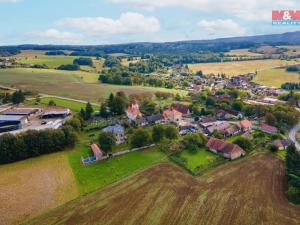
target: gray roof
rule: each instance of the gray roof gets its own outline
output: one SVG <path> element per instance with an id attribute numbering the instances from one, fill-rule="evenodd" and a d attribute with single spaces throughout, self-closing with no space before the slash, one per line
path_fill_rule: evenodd
<path id="1" fill-rule="evenodd" d="M 123 127 L 120 125 L 116 125 L 112 126 L 109 126 L 103 129 L 102 131 L 104 132 L 119 133 L 124 133 L 124 127 Z"/>
<path id="2" fill-rule="evenodd" d="M 21 121 L 24 117 L 25 119 L 25 116 L 13 115 L 0 115 L 0 121 Z"/>

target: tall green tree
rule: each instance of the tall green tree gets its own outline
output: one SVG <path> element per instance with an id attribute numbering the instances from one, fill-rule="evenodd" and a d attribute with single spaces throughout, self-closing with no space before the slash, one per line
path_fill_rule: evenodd
<path id="1" fill-rule="evenodd" d="M 108 153 L 112 152 L 113 147 L 116 145 L 116 138 L 114 134 L 109 132 L 101 132 L 98 139 L 100 147 L 104 152 Z"/>

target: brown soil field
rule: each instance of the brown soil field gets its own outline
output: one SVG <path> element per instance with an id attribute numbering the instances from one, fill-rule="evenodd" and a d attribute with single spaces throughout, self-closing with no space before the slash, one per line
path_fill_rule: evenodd
<path id="1" fill-rule="evenodd" d="M 136 224 L 150 225 L 154 224 L 169 225 L 175 224 L 204 225 L 287 225 L 300 224 L 300 207 L 289 204 L 284 194 L 286 187 L 283 161 L 270 154 L 259 154 L 221 166 L 200 177 L 196 178 L 189 175 L 181 169 L 171 164 L 161 164 L 151 168 L 109 187 L 73 201 L 35 219 L 30 221 L 29 224 L 94 224 L 113 225 Z"/>
<path id="2" fill-rule="evenodd" d="M 66 154 L 62 152 L 27 160 L 22 161 L 15 163 L 0 166 L 0 224 L 3 225 L 19 224 L 21 222 L 48 210 L 51 208 L 56 207 L 78 197 L 76 182 L 69 164 Z"/>

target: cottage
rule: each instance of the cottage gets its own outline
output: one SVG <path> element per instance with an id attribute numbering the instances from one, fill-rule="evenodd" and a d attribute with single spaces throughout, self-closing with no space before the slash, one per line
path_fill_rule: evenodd
<path id="1" fill-rule="evenodd" d="M 227 142 L 226 141 L 211 137 L 207 143 L 206 146 L 209 150 L 215 153 L 221 153 L 226 158 L 233 160 L 240 157 L 245 155 L 246 154 L 244 150 L 237 145 Z"/>
<path id="2" fill-rule="evenodd" d="M 243 132 L 250 131 L 252 128 L 252 122 L 246 119 L 245 119 L 241 121 L 240 121 L 238 125 Z"/>
<path id="3" fill-rule="evenodd" d="M 182 121 L 182 113 L 172 108 L 168 109 L 166 109 L 163 113 L 163 115 L 164 119 L 169 121 L 172 122 L 176 123 L 180 121 L 181 119 Z"/>
<path id="4" fill-rule="evenodd" d="M 177 103 L 175 104 L 174 102 L 171 107 L 176 110 L 180 112 L 181 114 L 182 112 L 182 116 L 189 116 L 191 114 L 189 108 L 189 106 Z"/>
<path id="5" fill-rule="evenodd" d="M 93 144 L 90 146 L 95 158 L 97 159 L 95 160 L 98 160 L 102 158 L 104 154 L 103 155 L 103 151 L 99 148 L 97 144 Z"/>
<path id="6" fill-rule="evenodd" d="M 125 135 L 125 131 L 124 127 L 123 127 L 120 125 L 115 125 L 113 126 L 109 126 L 101 130 L 104 132 L 114 133 L 113 134 L 115 135 L 116 141 L 117 144 L 121 144 L 125 142 L 126 137 Z"/>
<path id="7" fill-rule="evenodd" d="M 134 100 L 131 105 L 127 108 L 126 113 L 127 116 L 130 120 L 135 121 L 137 121 L 135 120 L 142 117 L 142 113 L 140 112 L 138 103 Z"/>
<path id="8" fill-rule="evenodd" d="M 276 127 L 268 125 L 269 124 L 262 124 L 260 128 L 261 131 L 266 133 L 269 134 L 274 134 L 278 132 L 276 131 L 278 131 Z"/>

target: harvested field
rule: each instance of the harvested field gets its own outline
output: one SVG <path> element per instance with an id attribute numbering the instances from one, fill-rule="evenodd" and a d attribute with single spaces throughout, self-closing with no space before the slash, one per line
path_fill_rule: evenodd
<path id="1" fill-rule="evenodd" d="M 212 63 L 194 64 L 190 64 L 188 65 L 190 69 L 194 72 L 196 72 L 200 70 L 205 74 L 219 74 L 224 73 L 228 76 L 232 76 L 241 75 L 254 72 L 272 68 L 279 67 L 296 64 L 300 62 L 294 61 L 290 61 L 273 59 L 271 60 L 261 60 L 239 61 L 230 62 L 216 63 Z"/>
<path id="2" fill-rule="evenodd" d="M 90 73 L 79 71 L 62 71 L 46 69 L 33 69 L 18 68 L 14 69 L 0 69 L 0 84 L 8 86 L 12 86 L 31 91 L 41 93 L 89 101 L 94 102 L 98 102 L 109 96 L 111 92 L 123 91 L 128 94 L 150 93 L 154 93 L 157 91 L 172 92 L 176 92 L 175 90 L 159 88 L 136 86 L 128 86 L 104 84 L 99 83 L 98 78 L 99 75 L 95 73 Z"/>
<path id="3" fill-rule="evenodd" d="M 0 166 L 0 215 L 0 224 L 6 225 L 13 224 L 17 224 L 29 218 L 47 210 L 65 203 L 77 197 L 78 193 L 76 183 L 65 152 L 48 155 L 39 157 L 15 163 Z"/>
<path id="4" fill-rule="evenodd" d="M 229 51 L 231 52 L 227 52 L 224 54 L 235 56 L 249 56 L 253 57 L 258 56 L 264 56 L 261 54 L 257 53 L 249 52 L 249 49 L 238 49 L 234 50 Z"/>
<path id="5" fill-rule="evenodd" d="M 283 162 L 278 158 L 270 154 L 265 155 L 261 154 L 221 166 L 199 178 L 192 177 L 181 169 L 169 164 L 162 164 L 146 170 L 128 179 L 94 193 L 71 202 L 48 213 L 29 222 L 29 224 L 103 224 L 108 225 L 123 224 L 141 224 L 145 225 L 156 224 L 166 225 L 164 224 L 230 225 L 288 225 L 299 224 L 300 218 L 300 206 L 293 206 L 289 204 L 284 195 L 285 188 L 284 167 Z"/>

